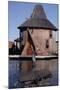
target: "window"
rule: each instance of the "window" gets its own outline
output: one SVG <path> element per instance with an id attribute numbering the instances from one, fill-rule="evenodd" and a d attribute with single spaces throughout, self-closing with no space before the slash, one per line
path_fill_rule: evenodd
<path id="1" fill-rule="evenodd" d="M 23 33 L 24 32 L 20 31 L 20 41 L 24 40 L 23 39 Z"/>
<path id="2" fill-rule="evenodd" d="M 50 29 L 50 38 L 52 38 L 52 31 Z"/>
<path id="3" fill-rule="evenodd" d="M 46 48 L 49 48 L 49 42 L 50 41 L 46 40 Z"/>

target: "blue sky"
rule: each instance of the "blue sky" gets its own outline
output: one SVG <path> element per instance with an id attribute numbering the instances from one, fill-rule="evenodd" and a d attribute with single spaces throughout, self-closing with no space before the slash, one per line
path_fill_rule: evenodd
<path id="1" fill-rule="evenodd" d="M 29 18 L 32 12 L 34 7 L 36 4 L 37 3 L 31 3 L 19 2 L 13 1 L 9 1 L 8 4 L 8 31 L 9 37 L 9 41 L 14 41 L 14 38 L 15 40 L 18 36 L 19 38 L 19 30 L 16 28 L 21 24 L 28 18 Z M 48 19 L 58 28 L 58 6 L 55 4 L 42 4 L 40 3 L 44 8 L 46 14 Z"/>

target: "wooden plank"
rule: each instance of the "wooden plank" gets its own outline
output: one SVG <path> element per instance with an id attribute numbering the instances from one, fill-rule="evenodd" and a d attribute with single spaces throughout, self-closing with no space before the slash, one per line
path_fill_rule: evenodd
<path id="1" fill-rule="evenodd" d="M 24 61 L 31 61 L 32 60 L 32 56 L 23 56 L 25 57 L 18 55 L 10 55 L 9 58 L 9 60 L 13 60 Z M 49 60 L 56 59 L 54 60 L 58 59 L 58 56 L 54 55 L 53 55 L 49 56 L 35 56 L 36 60 Z"/>

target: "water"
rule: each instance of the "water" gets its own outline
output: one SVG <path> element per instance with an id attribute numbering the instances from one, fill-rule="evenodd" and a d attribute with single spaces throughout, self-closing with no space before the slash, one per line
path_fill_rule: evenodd
<path id="1" fill-rule="evenodd" d="M 20 83 L 19 79 L 21 71 L 19 68 L 19 65 L 20 61 L 14 60 L 9 60 L 9 88 L 14 88 L 23 87 L 23 84 Z M 39 83 L 40 86 L 45 86 L 52 85 L 56 86 L 54 85 L 58 85 L 58 68 L 57 64 L 58 66 L 57 60 L 50 60 L 52 61 L 48 61 L 47 65 L 49 62 L 50 66 L 49 67 L 51 71 L 52 75 L 52 77 L 48 79 L 44 80 L 43 80 L 40 82 Z M 44 63 L 46 62 L 45 60 Z M 47 67 L 48 69 L 48 64 Z M 41 62 L 42 62 L 42 61 L 41 60 Z M 43 65 L 43 64 L 42 63 L 42 65 Z M 46 68 L 46 65 L 45 66 Z"/>
<path id="2" fill-rule="evenodd" d="M 9 61 L 9 88 L 14 88 L 18 86 L 16 86 L 19 76 L 19 63 L 21 62 L 17 61 L 11 60 L 13 61 Z"/>

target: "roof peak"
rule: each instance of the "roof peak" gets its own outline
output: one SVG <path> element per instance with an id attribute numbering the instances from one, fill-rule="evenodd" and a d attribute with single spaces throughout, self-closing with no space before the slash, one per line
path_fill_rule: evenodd
<path id="1" fill-rule="evenodd" d="M 35 5 L 35 9 L 34 7 L 31 17 L 32 18 L 36 18 L 43 19 L 41 18 L 46 19 L 47 19 L 43 6 L 40 4 Z"/>
<path id="2" fill-rule="evenodd" d="M 25 27 L 24 28 L 30 27 L 28 28 L 37 28 L 46 29 L 53 30 L 57 31 L 57 29 L 48 19 L 44 10 L 43 6 L 40 4 L 39 4 L 35 5 L 35 6 L 32 13 L 30 18 L 28 19 L 17 28 L 20 28 L 22 30 L 21 28 Z"/>

